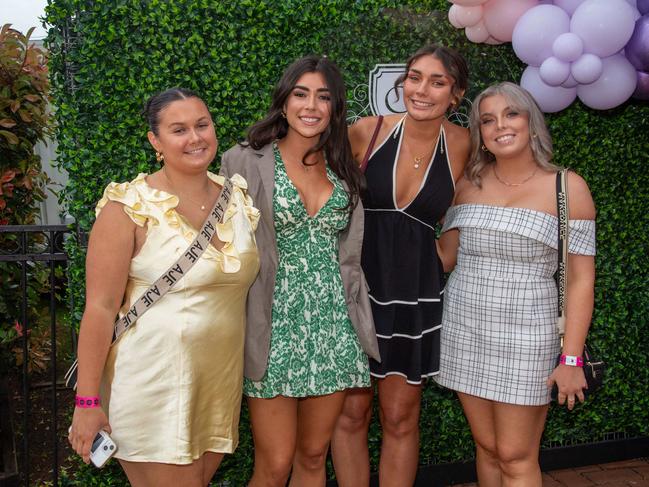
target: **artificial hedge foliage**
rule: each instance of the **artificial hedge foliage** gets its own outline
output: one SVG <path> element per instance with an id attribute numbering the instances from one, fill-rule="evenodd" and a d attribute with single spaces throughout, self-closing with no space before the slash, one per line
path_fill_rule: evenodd
<path id="1" fill-rule="evenodd" d="M 346 78 L 350 101 L 367 82 L 368 71 L 377 63 L 402 62 L 421 45 L 434 41 L 456 47 L 467 57 L 472 75 L 468 98 L 495 81 L 519 80 L 523 67 L 509 45 L 493 46 L 472 44 L 446 21 L 447 0 L 368 0 L 352 2 L 345 0 L 242 0 L 223 2 L 211 0 L 49 0 L 45 19 L 53 26 L 48 36 L 58 128 L 59 164 L 68 171 L 71 180 L 65 192 L 65 203 L 83 231 L 91 228 L 94 206 L 107 182 L 131 180 L 139 171 L 153 171 L 157 166 L 145 136 L 146 128 L 139 111 L 146 98 L 157 91 L 176 85 L 194 89 L 203 95 L 216 121 L 221 153 L 242 137 L 247 127 L 266 113 L 273 85 L 285 67 L 296 58 L 309 53 L 326 54 L 338 63 Z M 593 111 L 577 102 L 563 112 L 547 117 L 554 139 L 557 163 L 575 168 L 590 184 L 598 209 L 597 303 L 590 342 L 610 366 L 605 390 L 573 412 L 552 408 L 544 437 L 544 446 L 601 440 L 603 433 L 619 432 L 629 436 L 649 435 L 649 380 L 646 318 L 649 314 L 645 230 L 649 228 L 647 158 L 649 105 L 632 101 L 610 112 Z M 431 384 L 424 391 L 421 425 L 420 465 L 466 460 L 473 457 L 473 444 L 464 416 L 454 395 Z M 217 485 L 243 486 L 252 468 L 252 440 L 244 410 L 239 450 L 225 460 L 216 477 Z M 71 275 L 75 319 L 79 320 L 83 305 L 84 247 L 72 242 L 69 249 L 72 260 Z M 76 475 L 78 485 L 106 485 L 99 472 L 82 468 Z M 370 435 L 372 464 L 376 469 L 381 431 L 374 421 Z M 354 110 L 366 108 L 366 100 L 353 100 Z M 112 471 L 109 485 L 118 485 L 119 472 Z"/>

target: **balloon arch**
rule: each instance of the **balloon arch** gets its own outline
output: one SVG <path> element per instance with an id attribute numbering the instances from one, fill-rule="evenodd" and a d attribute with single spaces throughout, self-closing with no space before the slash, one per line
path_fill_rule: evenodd
<path id="1" fill-rule="evenodd" d="M 632 97 L 649 101 L 649 0 L 448 0 L 452 3 L 448 15 L 449 20 L 455 28 L 464 28 L 467 37 L 471 42 L 493 44 L 511 42 L 515 53 L 527 66 L 519 83 L 532 94 L 544 112 L 557 112 L 567 107 L 578 97 L 586 105 L 594 109 L 604 110 L 616 107 Z"/>

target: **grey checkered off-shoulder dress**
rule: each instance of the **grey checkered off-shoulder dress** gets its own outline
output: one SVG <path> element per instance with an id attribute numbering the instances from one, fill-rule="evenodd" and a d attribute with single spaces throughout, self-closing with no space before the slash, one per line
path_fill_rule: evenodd
<path id="1" fill-rule="evenodd" d="M 545 383 L 553 369 L 560 346 L 556 328 L 557 316 L 557 288 L 553 276 L 557 267 L 557 217 L 533 209 L 491 206 L 476 204 L 463 204 L 449 208 L 443 230 L 460 229 L 460 241 L 457 264 L 446 285 L 442 323 L 440 373 L 434 379 L 441 385 L 460 392 L 495 401 L 521 405 L 542 405 L 550 402 L 550 391 Z M 569 220 L 569 253 L 587 255 L 595 255 L 595 222 L 591 220 Z"/>

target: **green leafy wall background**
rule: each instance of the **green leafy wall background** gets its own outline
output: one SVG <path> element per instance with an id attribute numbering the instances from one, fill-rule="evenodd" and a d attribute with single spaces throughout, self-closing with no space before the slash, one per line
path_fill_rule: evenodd
<path id="1" fill-rule="evenodd" d="M 402 62 L 422 44 L 437 42 L 455 47 L 465 55 L 472 71 L 469 98 L 496 80 L 518 81 L 523 68 L 509 45 L 493 46 L 471 44 L 445 18 L 450 4 L 445 0 L 231 0 L 49 0 L 45 18 L 52 26 L 48 39 L 59 148 L 59 164 L 69 172 L 70 182 L 64 193 L 65 204 L 83 231 L 92 227 L 94 205 L 108 182 L 131 180 L 139 172 L 157 168 L 140 110 L 148 95 L 172 86 L 185 86 L 203 95 L 216 121 L 221 153 L 242 137 L 246 128 L 265 113 L 273 86 L 284 68 L 296 58 L 309 53 L 326 54 L 338 63 L 346 78 L 350 99 L 356 87 L 367 83 L 368 72 L 377 63 Z M 610 366 L 604 390 L 574 413 L 552 408 L 544 437 L 545 446 L 597 441 L 614 432 L 629 437 L 649 435 L 649 375 L 647 346 L 649 305 L 647 282 L 649 176 L 646 169 L 649 151 L 649 105 L 632 101 L 608 112 L 593 111 L 577 102 L 563 112 L 547 117 L 554 138 L 556 162 L 574 168 L 588 181 L 598 208 L 598 240 L 596 305 L 591 343 Z M 425 389 L 421 425 L 421 465 L 465 460 L 473 457 L 473 443 L 460 407 L 452 394 L 429 383 Z M 217 485 L 244 485 L 252 466 L 252 442 L 244 410 L 239 450 L 225 461 L 216 477 Z M 84 249 L 77 241 L 68 246 L 72 258 L 71 285 L 75 306 L 72 316 L 78 321 L 83 307 Z M 97 472 L 82 468 L 69 480 L 80 485 L 117 485 L 124 480 L 117 468 Z M 374 468 L 378 457 L 381 433 L 376 423 L 372 425 L 370 442 Z"/>

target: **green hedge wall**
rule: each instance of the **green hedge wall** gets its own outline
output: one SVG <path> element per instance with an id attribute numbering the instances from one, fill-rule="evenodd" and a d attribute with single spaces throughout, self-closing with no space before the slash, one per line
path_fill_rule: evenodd
<path id="1" fill-rule="evenodd" d="M 493 46 L 472 44 L 446 21 L 447 0 L 368 0 L 352 2 L 345 0 L 243 0 L 220 2 L 213 0 L 49 0 L 45 19 L 53 26 L 48 36 L 58 128 L 59 163 L 71 176 L 63 200 L 83 231 L 91 228 L 94 204 L 108 182 L 129 180 L 140 171 L 155 170 L 154 155 L 145 138 L 146 127 L 139 113 L 145 98 L 159 90 L 179 84 L 203 94 L 216 121 L 221 153 L 242 137 L 246 128 L 265 113 L 275 81 L 291 61 L 307 53 L 324 53 L 337 61 L 345 75 L 350 99 L 356 86 L 366 84 L 368 71 L 377 63 L 401 62 L 421 45 L 433 41 L 456 47 L 466 56 L 472 73 L 469 97 L 496 80 L 519 80 L 523 67 L 509 45 Z M 605 390 L 572 413 L 553 407 L 544 438 L 544 446 L 597 441 L 613 431 L 630 437 L 649 435 L 649 375 L 646 339 L 649 310 L 646 257 L 649 253 L 644 232 L 649 228 L 647 159 L 649 105 L 633 101 L 608 112 L 593 111 L 577 102 L 563 112 L 547 117 L 555 143 L 557 163 L 574 167 L 590 184 L 598 209 L 597 304 L 590 341 L 610 365 Z M 431 384 L 424 389 L 420 465 L 459 461 L 473 458 L 473 443 L 460 407 L 452 394 Z M 243 486 L 252 466 L 252 442 L 244 410 L 239 450 L 225 461 L 216 478 L 217 485 Z M 83 307 L 84 249 L 74 241 L 70 246 L 72 290 L 75 306 L 72 314 L 78 321 Z M 79 485 L 116 485 L 122 477 L 115 468 L 98 473 L 83 468 L 69 478 Z M 375 422 L 371 429 L 372 462 L 376 468 L 381 433 Z"/>

